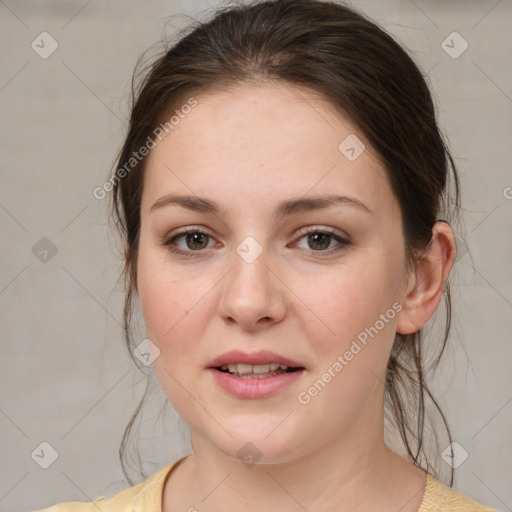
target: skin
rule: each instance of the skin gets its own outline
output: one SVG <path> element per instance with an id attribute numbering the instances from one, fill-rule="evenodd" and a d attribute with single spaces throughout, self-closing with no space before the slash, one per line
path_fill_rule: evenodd
<path id="1" fill-rule="evenodd" d="M 148 337 L 161 351 L 153 364 L 159 380 L 172 405 L 190 428 L 193 454 L 181 461 L 165 482 L 162 511 L 197 509 L 201 511 L 239 510 L 322 511 L 417 511 L 424 493 L 425 473 L 389 449 L 383 441 L 384 374 L 396 332 L 414 333 L 429 320 L 438 305 L 456 253 L 453 231 L 447 223 L 435 223 L 431 249 L 413 269 L 407 270 L 400 209 L 381 162 L 360 131 L 326 101 L 310 91 L 285 84 L 240 85 L 195 96 L 199 104 L 150 152 L 142 197 L 140 242 L 137 269 L 137 289 Z M 251 352 L 264 348 L 299 361 L 307 370 L 296 383 L 263 400 L 234 398 L 219 388 L 205 368 L 211 359 L 233 348 Z M 372 325 L 397 302 L 402 308 L 306 406 L 296 396 L 309 388 L 349 348 L 357 335 Z M 319 196 L 335 192 L 363 202 L 371 213 L 343 203 L 322 210 L 297 213 L 278 220 L 271 213 L 282 199 Z M 192 211 L 175 204 L 150 210 L 155 201 L 170 193 L 204 196 L 227 210 L 226 215 Z M 210 236 L 188 241 L 184 235 L 174 245 L 194 255 L 188 257 L 174 254 L 161 242 L 188 225 Z M 337 148 L 349 134 L 355 134 L 367 147 L 355 161 L 349 161 Z M 249 264 L 235 250 L 248 235 L 260 244 L 263 253 Z M 255 444 L 261 456 L 257 464 L 248 467 L 236 455 L 247 442 Z M 310 226 L 312 235 L 322 228 L 331 228 L 350 243 L 342 246 L 334 237 L 312 239 L 298 230 Z"/>

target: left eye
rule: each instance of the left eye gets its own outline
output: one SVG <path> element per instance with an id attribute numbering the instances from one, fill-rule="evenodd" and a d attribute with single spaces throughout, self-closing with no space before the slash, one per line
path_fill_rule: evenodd
<path id="1" fill-rule="evenodd" d="M 345 245 L 347 242 L 340 237 L 331 232 L 327 231 L 317 230 L 313 230 L 302 236 L 300 240 L 306 238 L 308 245 L 314 252 L 323 251 L 333 246 L 329 247 L 334 240 L 338 241 L 340 245 Z"/>

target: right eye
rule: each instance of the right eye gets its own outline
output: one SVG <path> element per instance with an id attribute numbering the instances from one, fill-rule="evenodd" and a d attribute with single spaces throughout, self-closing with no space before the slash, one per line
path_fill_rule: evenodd
<path id="1" fill-rule="evenodd" d="M 189 257 L 194 257 L 196 252 L 200 252 L 207 247 L 207 242 L 208 238 L 212 238 L 211 236 L 195 228 L 188 228 L 180 233 L 172 235 L 162 243 L 169 248 L 170 252 Z M 177 241 L 180 241 L 184 240 L 185 247 L 179 247 Z"/>

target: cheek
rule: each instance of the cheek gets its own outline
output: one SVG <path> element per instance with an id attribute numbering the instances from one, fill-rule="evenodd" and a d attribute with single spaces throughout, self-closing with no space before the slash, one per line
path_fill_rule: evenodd
<path id="1" fill-rule="evenodd" d="M 335 337 L 345 337 L 355 335 L 354 329 L 363 328 L 375 322 L 381 314 L 391 307 L 397 296 L 392 276 L 389 272 L 389 267 L 375 261 L 368 260 L 359 266 L 353 265 L 349 268 L 341 270 L 323 279 L 321 283 L 317 281 L 316 287 L 312 286 L 303 289 L 303 294 L 307 297 L 307 301 L 330 329 Z"/>
<path id="2" fill-rule="evenodd" d="M 157 345 L 162 355 L 154 363 L 177 367 L 180 360 L 192 360 L 189 356 L 193 353 L 197 361 L 197 342 L 205 331 L 207 321 L 212 313 L 214 305 L 211 299 L 215 283 L 214 276 L 199 274 L 193 277 L 190 271 L 172 267 L 169 261 L 161 251 L 141 246 L 138 262 L 138 295 L 145 324 L 147 337 Z"/>
<path id="3" fill-rule="evenodd" d="M 364 268 L 359 272 L 352 268 L 350 273 L 340 273 L 334 278 L 324 282 L 323 293 L 310 293 L 305 302 L 315 305 L 314 311 L 323 321 L 304 321 L 302 325 L 307 340 L 316 358 L 316 364 L 299 397 L 300 404 L 313 402 L 315 408 L 331 410 L 333 422 L 347 421 L 347 415 L 356 415 L 360 405 L 373 395 L 373 390 L 384 382 L 387 363 L 395 335 L 395 320 L 397 313 L 393 306 L 394 302 L 394 294 L 384 267 L 380 268 L 375 264 L 369 273 Z"/>
<path id="4" fill-rule="evenodd" d="M 140 241 L 137 271 L 138 296 L 148 335 L 150 334 L 157 340 L 162 339 L 165 335 L 170 333 L 179 320 L 187 315 L 191 308 L 190 303 L 192 299 L 187 296 L 187 290 L 193 290 L 193 287 L 181 282 L 179 273 L 170 264 L 170 258 L 166 256 L 166 251 L 159 247 L 155 247 L 154 242 L 148 240 L 149 236 L 143 230 Z"/>
<path id="5" fill-rule="evenodd" d="M 298 295 L 304 298 L 304 303 L 311 307 L 313 314 L 302 315 L 302 329 L 314 349 L 318 364 L 317 372 L 322 373 L 332 366 L 339 356 L 346 355 L 347 365 L 353 369 L 364 367 L 370 368 L 377 374 L 386 363 L 394 340 L 397 311 L 397 294 L 396 276 L 392 275 L 392 257 L 389 262 L 382 254 L 365 260 L 361 265 L 353 265 L 344 269 L 338 269 L 326 278 L 307 283 L 301 289 Z M 353 378 L 358 379 L 357 375 L 353 373 Z M 353 372 L 344 370 L 345 374 Z"/>
<path id="6" fill-rule="evenodd" d="M 139 299 L 148 337 L 158 345 L 160 349 L 164 350 L 174 343 L 178 343 L 185 336 L 189 339 L 193 339 L 194 324 L 192 320 L 201 309 L 201 289 L 197 288 L 194 292 L 190 293 L 191 283 L 181 283 L 174 279 L 168 279 L 164 276 L 150 273 L 146 276 L 142 275 L 141 280 L 142 285 L 139 291 Z"/>
<path id="7" fill-rule="evenodd" d="M 187 418 L 187 408 L 190 408 L 190 393 L 199 398 L 199 394 L 194 386 L 195 374 L 190 370 L 193 362 L 198 370 L 202 362 L 198 342 L 205 330 L 205 319 L 209 317 L 207 310 L 210 306 L 208 300 L 208 290 L 212 288 L 204 279 L 191 280 L 189 276 L 180 278 L 180 274 L 169 269 L 169 262 L 162 262 L 162 257 L 149 250 L 142 249 L 139 255 L 138 272 L 138 294 L 146 330 L 146 335 L 158 348 L 160 353 L 153 363 L 154 370 L 165 394 L 177 412 Z"/>
<path id="8" fill-rule="evenodd" d="M 146 329 L 149 338 L 154 339 L 157 343 L 170 328 L 176 323 L 178 318 L 184 316 L 187 312 L 182 301 L 178 299 L 177 287 L 175 282 L 172 281 L 154 270 L 148 262 L 142 258 L 138 271 L 138 295 Z"/>

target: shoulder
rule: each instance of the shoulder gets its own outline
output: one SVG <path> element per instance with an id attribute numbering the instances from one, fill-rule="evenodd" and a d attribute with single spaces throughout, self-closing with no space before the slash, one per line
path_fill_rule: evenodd
<path id="1" fill-rule="evenodd" d="M 108 499 L 100 497 L 88 502 L 79 502 L 75 501 L 57 504 L 48 508 L 39 510 L 34 512 L 98 512 L 99 509 L 103 512 L 118 512 L 121 510 L 151 510 L 156 512 L 161 510 L 161 501 L 163 488 L 166 477 L 177 462 L 165 467 L 160 469 L 144 481 L 136 485 L 123 490 L 112 497 Z"/>
<path id="2" fill-rule="evenodd" d="M 429 474 L 427 474 L 426 485 L 423 498 L 418 512 L 451 512 L 455 511 L 460 512 L 498 512 L 494 509 L 491 509 L 471 499 L 457 490 L 446 486 Z"/>

